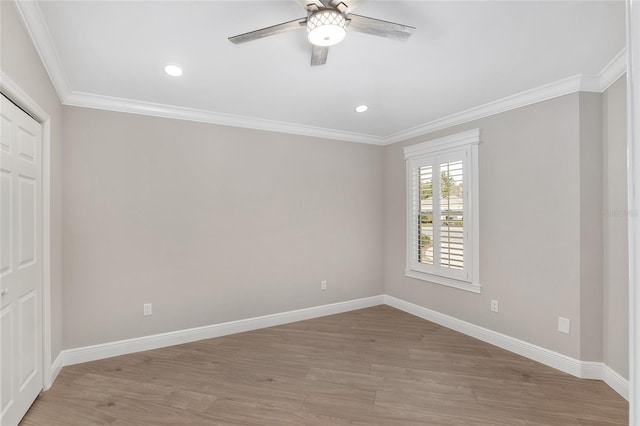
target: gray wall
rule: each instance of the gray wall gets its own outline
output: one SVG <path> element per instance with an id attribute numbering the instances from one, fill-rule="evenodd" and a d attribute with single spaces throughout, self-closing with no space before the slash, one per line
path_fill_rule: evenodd
<path id="1" fill-rule="evenodd" d="M 97 110 L 65 107 L 64 183 L 64 348 L 71 348 L 240 319 L 375 295 L 383 294 L 382 181 L 382 147 Z M 154 314 L 143 318 L 142 304 L 153 302 Z M 328 280 L 328 291 L 320 291 L 320 280 Z"/>
<path id="2" fill-rule="evenodd" d="M 14 2 L 8 1 L 0 1 L 1 29 L 0 37 L 1 43 L 0 69 L 44 109 L 51 116 L 51 144 L 50 148 L 51 164 L 51 223 L 51 279 L 52 361 L 56 358 L 62 349 L 62 253 L 61 242 L 62 196 L 62 107 L 46 72 L 19 15 Z"/>
<path id="3" fill-rule="evenodd" d="M 388 294 L 501 333 L 580 359 L 581 355 L 581 258 L 581 216 L 580 127 L 579 118 L 580 94 L 572 94 L 450 128 L 385 147 L 385 281 Z M 480 280 L 483 288 L 481 295 L 405 277 L 405 164 L 402 151 L 404 146 L 478 127 L 482 129 L 479 151 L 480 203 Z M 571 319 L 571 335 L 557 332 L 558 315 Z M 501 311 L 497 314 L 490 311 L 490 299 L 499 299 Z"/>
<path id="4" fill-rule="evenodd" d="M 626 180 L 626 81 L 622 78 L 603 94 L 579 93 L 565 96 L 436 132 L 385 148 L 385 279 L 386 293 L 434 310 L 585 361 L 603 361 L 624 377 L 628 377 L 628 278 Z M 401 149 L 408 145 L 477 127 L 483 129 L 479 151 L 480 183 L 480 269 L 483 291 L 480 295 L 404 277 L 405 253 L 405 165 Z M 567 336 L 556 331 L 558 315 L 571 319 L 571 333 Z M 496 314 L 490 312 L 490 299 L 500 300 L 500 312 Z"/>
<path id="5" fill-rule="evenodd" d="M 602 212 L 603 195 L 602 186 L 603 179 L 602 140 L 603 124 L 602 95 L 598 93 L 579 93 L 580 153 L 580 247 L 580 315 L 581 345 L 580 359 L 584 361 L 602 361 L 603 353 L 603 257 Z"/>
<path id="6" fill-rule="evenodd" d="M 604 362 L 625 378 L 629 378 L 628 313 L 628 238 L 627 176 L 626 93 L 626 80 L 624 76 L 607 89 L 603 96 L 604 128 L 603 136 L 604 179 L 603 183 L 604 203 L 603 229 L 604 239 L 604 334 Z"/>

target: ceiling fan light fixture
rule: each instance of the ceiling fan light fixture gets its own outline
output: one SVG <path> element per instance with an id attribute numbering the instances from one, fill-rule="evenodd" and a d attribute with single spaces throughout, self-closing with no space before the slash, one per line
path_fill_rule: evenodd
<path id="1" fill-rule="evenodd" d="M 346 37 L 346 19 L 341 13 L 335 10 L 321 10 L 312 14 L 307 20 L 308 40 L 314 45 L 323 47 L 332 46 L 341 42 Z"/>

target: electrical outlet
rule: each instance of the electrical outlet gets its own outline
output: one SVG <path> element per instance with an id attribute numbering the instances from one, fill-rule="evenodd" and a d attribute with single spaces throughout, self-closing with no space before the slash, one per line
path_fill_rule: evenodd
<path id="1" fill-rule="evenodd" d="M 570 332 L 570 320 L 566 318 L 560 317 L 558 319 L 558 331 L 567 334 L 571 333 Z"/>
<path id="2" fill-rule="evenodd" d="M 152 305 L 151 303 L 147 303 L 143 305 L 143 315 L 146 316 L 152 315 Z"/>
<path id="3" fill-rule="evenodd" d="M 499 310 L 499 301 L 494 299 L 491 299 L 491 311 L 497 313 Z"/>
<path id="4" fill-rule="evenodd" d="M 327 290 L 327 282 L 326 280 L 322 280 L 321 283 L 321 290 L 323 291 Z"/>

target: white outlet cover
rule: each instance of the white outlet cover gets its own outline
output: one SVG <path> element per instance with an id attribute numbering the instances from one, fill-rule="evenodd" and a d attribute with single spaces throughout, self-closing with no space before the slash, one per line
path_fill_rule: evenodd
<path id="1" fill-rule="evenodd" d="M 558 319 L 558 331 L 567 334 L 571 333 L 570 332 L 570 320 L 566 318 L 560 317 Z"/>

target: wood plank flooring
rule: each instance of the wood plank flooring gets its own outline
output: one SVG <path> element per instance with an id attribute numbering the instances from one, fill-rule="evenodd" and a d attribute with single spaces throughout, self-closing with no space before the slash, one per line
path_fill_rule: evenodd
<path id="1" fill-rule="evenodd" d="M 25 426 L 154 425 L 397 425 L 541 425 L 610 426 L 627 424 L 628 403 L 601 381 L 582 380 L 387 306 L 377 307 L 151 351 L 65 367 L 51 389 L 39 397 L 21 424 Z"/>

